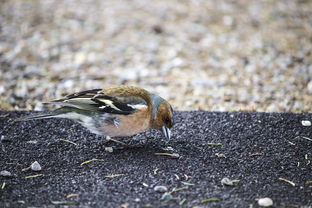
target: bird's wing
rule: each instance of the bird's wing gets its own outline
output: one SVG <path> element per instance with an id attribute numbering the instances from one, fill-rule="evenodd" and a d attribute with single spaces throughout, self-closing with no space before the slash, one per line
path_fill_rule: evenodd
<path id="1" fill-rule="evenodd" d="M 100 89 L 92 89 L 94 90 L 89 90 L 67 95 L 64 99 L 54 100 L 47 103 L 53 104 L 57 104 L 63 106 L 67 106 L 89 111 L 98 112 L 103 112 L 115 114 L 122 114 L 127 115 L 133 113 L 137 110 L 148 106 L 145 100 L 139 97 L 124 96 L 118 96 L 118 93 L 115 97 L 107 95 Z"/>

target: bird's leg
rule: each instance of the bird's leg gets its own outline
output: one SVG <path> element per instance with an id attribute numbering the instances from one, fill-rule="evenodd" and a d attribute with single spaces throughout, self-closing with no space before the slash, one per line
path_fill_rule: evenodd
<path id="1" fill-rule="evenodd" d="M 106 142 L 112 141 L 122 145 L 125 146 L 127 146 L 127 144 L 125 144 L 125 143 L 118 140 L 116 140 L 110 137 L 111 136 L 106 136 L 105 140 L 106 138 Z"/>
<path id="2" fill-rule="evenodd" d="M 106 148 L 105 146 L 105 151 L 109 152 L 113 152 L 115 150 L 119 150 L 123 149 L 128 146 L 128 145 L 123 142 L 119 141 L 108 136 L 106 136 L 105 139 L 104 144 L 108 143 L 109 142 L 113 142 L 117 144 L 120 144 L 121 146 L 121 147 L 119 146 L 118 148 L 118 145 L 106 146 L 105 144 Z"/>

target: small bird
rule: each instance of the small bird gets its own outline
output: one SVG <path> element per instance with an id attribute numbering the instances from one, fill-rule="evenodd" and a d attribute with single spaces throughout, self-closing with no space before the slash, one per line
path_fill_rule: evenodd
<path id="1" fill-rule="evenodd" d="M 171 106 L 166 100 L 155 94 L 151 93 L 144 89 L 136 87 L 124 85 L 105 89 L 95 89 L 83 91 L 68 95 L 64 98 L 50 101 L 44 104 L 53 104 L 61 106 L 58 109 L 46 114 L 35 115 L 19 119 L 17 120 L 43 119 L 48 118 L 65 118 L 77 121 L 93 133 L 101 136 L 118 137 L 130 136 L 144 131 L 150 129 L 154 129 L 161 130 L 167 140 L 169 140 L 171 136 L 170 129 L 173 125 L 173 110 Z"/>

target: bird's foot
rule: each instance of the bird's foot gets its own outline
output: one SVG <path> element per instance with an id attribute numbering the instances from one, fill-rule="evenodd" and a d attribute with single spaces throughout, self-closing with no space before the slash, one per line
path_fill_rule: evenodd
<path id="1" fill-rule="evenodd" d="M 116 144 L 112 146 L 107 146 L 105 145 L 105 151 L 109 152 L 113 152 L 115 150 L 121 150 L 129 146 L 125 143 L 118 140 L 112 138 L 108 136 L 106 136 L 105 139 L 104 144 L 108 144 L 106 143 L 112 142 Z"/>
<path id="2" fill-rule="evenodd" d="M 105 140 L 106 140 L 105 144 L 106 143 L 111 141 L 114 142 L 118 144 L 120 144 L 124 146 L 127 146 L 127 144 L 118 140 L 114 139 L 109 136 L 106 136 Z"/>

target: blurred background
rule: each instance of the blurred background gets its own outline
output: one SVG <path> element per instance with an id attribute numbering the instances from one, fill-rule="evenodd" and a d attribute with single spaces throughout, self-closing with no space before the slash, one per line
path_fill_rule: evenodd
<path id="1" fill-rule="evenodd" d="M 51 100 L 73 92 L 95 88 L 103 88 L 123 84 L 139 86 L 159 94 L 170 101 L 176 110 L 189 110 L 234 111 L 238 110 L 276 112 L 312 112 L 312 1 L 308 0 L 162 0 L 62 0 L 0 0 L 0 110 L 27 109 L 42 110 L 41 102 Z"/>

